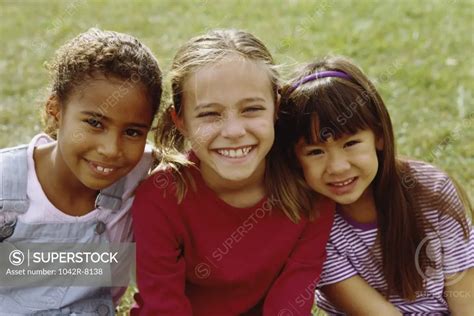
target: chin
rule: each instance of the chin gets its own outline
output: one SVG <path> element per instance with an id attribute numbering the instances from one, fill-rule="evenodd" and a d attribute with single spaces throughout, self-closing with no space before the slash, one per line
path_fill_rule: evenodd
<path id="1" fill-rule="evenodd" d="M 250 177 L 245 175 L 239 174 L 234 174 L 236 175 L 228 174 L 221 174 L 220 177 L 228 181 L 236 182 L 243 181 L 249 178 Z"/>
<path id="2" fill-rule="evenodd" d="M 220 176 L 224 179 L 228 180 L 229 181 L 237 182 L 244 181 L 250 178 L 252 174 L 253 173 L 249 173 L 235 172 L 235 171 L 231 173 L 221 173 Z"/>
<path id="3" fill-rule="evenodd" d="M 85 186 L 90 189 L 93 190 L 99 191 L 104 189 L 110 186 L 118 180 L 113 180 L 115 181 L 109 181 L 103 182 L 99 181 L 95 181 L 87 183 L 88 182 L 83 182 L 84 186 Z"/>
<path id="4" fill-rule="evenodd" d="M 102 190 L 111 185 L 112 184 L 91 184 L 89 185 L 84 185 L 88 188 L 92 190 L 94 190 L 98 191 Z"/>
<path id="5" fill-rule="evenodd" d="M 351 197 L 347 196 L 349 197 L 336 197 L 332 198 L 339 204 L 344 205 L 349 205 L 354 203 L 357 202 L 360 197 L 361 196 L 356 197 L 350 196 Z"/>
<path id="6" fill-rule="evenodd" d="M 254 174 L 255 170 L 254 168 L 243 168 L 228 166 L 221 166 L 220 168 L 218 167 L 214 169 L 215 173 L 219 175 L 221 178 L 229 180 L 242 180 L 246 179 L 250 177 Z"/>

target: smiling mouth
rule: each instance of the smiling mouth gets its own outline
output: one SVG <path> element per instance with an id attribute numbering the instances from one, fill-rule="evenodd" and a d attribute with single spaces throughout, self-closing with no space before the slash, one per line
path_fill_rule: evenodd
<path id="1" fill-rule="evenodd" d="M 87 161 L 93 170 L 102 175 L 108 175 L 112 173 L 114 171 L 118 169 L 119 168 L 113 167 L 107 167 L 98 163 L 90 161 Z"/>
<path id="2" fill-rule="evenodd" d="M 248 147 L 243 147 L 235 149 L 220 149 L 214 150 L 220 155 L 229 158 L 243 158 L 247 156 L 255 147 L 256 146 L 246 146 Z"/>
<path id="3" fill-rule="evenodd" d="M 358 177 L 354 177 L 349 179 L 348 179 L 344 181 L 338 182 L 332 182 L 328 183 L 329 185 L 337 187 L 343 187 L 349 185 L 354 182 L 357 178 Z"/>

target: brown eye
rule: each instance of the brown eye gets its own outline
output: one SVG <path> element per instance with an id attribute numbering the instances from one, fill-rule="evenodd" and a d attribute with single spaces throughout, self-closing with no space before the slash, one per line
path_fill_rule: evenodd
<path id="1" fill-rule="evenodd" d="M 89 119 L 85 120 L 86 123 L 95 128 L 100 128 L 102 127 L 102 123 L 98 119 L 94 118 L 87 118 Z"/>
<path id="2" fill-rule="evenodd" d="M 133 129 L 127 129 L 125 132 L 126 135 L 130 137 L 139 137 L 143 135 L 143 132 L 139 130 Z"/>
<path id="3" fill-rule="evenodd" d="M 351 140 L 353 141 L 349 141 L 344 144 L 344 147 L 351 147 L 360 143 L 360 141 L 356 140 Z"/>
<path id="4" fill-rule="evenodd" d="M 310 150 L 307 154 L 309 156 L 318 156 L 324 154 L 324 151 L 320 149 L 312 149 L 314 150 Z"/>
<path id="5" fill-rule="evenodd" d="M 249 106 L 251 107 L 246 107 L 244 110 L 244 112 L 251 112 L 249 113 L 260 111 L 265 109 L 261 106 Z"/>
<path id="6" fill-rule="evenodd" d="M 208 111 L 210 112 L 203 112 L 198 114 L 197 116 L 198 118 L 205 117 L 218 116 L 219 114 L 218 112 L 214 112 Z"/>

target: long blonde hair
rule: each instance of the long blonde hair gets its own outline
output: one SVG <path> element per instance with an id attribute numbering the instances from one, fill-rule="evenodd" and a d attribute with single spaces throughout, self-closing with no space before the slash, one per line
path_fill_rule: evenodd
<path id="1" fill-rule="evenodd" d="M 278 102 L 279 76 L 272 56 L 264 44 L 253 35 L 245 31 L 229 29 L 213 30 L 205 34 L 192 38 L 179 49 L 173 60 L 170 73 L 171 89 L 171 101 L 166 109 L 161 114 L 155 136 L 156 145 L 161 151 L 162 167 L 172 168 L 176 173 L 177 197 L 180 203 L 184 197 L 187 189 L 187 182 L 194 186 L 192 179 L 183 167 L 191 165 L 189 161 L 185 158 L 185 154 L 189 148 L 183 135 L 178 130 L 171 119 L 171 111 L 175 111 L 177 116 L 181 116 L 183 112 L 182 103 L 184 82 L 189 76 L 203 66 L 215 63 L 232 54 L 264 65 L 268 72 L 275 103 L 275 113 L 278 113 Z M 287 177 L 290 172 L 283 163 L 277 163 L 281 158 L 274 148 L 278 142 L 275 143 L 266 158 L 265 185 L 267 194 L 288 217 L 295 222 L 299 220 L 301 212 L 310 212 L 309 207 L 305 207 L 301 202 L 296 185 L 290 184 L 291 180 Z M 285 174 L 286 178 L 282 180 L 281 174 Z"/>

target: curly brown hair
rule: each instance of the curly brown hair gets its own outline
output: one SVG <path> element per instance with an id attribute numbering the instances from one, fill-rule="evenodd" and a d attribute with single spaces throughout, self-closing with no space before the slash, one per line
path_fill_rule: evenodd
<path id="1" fill-rule="evenodd" d="M 162 93 L 162 74 L 157 61 L 148 47 L 143 44 L 136 38 L 130 35 L 111 31 L 103 31 L 94 27 L 72 39 L 58 49 L 52 62 L 47 65 L 52 78 L 51 95 L 56 97 L 63 107 L 66 103 L 68 98 L 77 87 L 84 84 L 88 80 L 97 76 L 113 77 L 123 80 L 129 80 L 133 83 L 141 83 L 145 88 L 155 115 L 159 107 Z M 57 122 L 51 118 L 45 105 L 43 113 L 44 132 L 56 140 L 57 132 Z"/>

